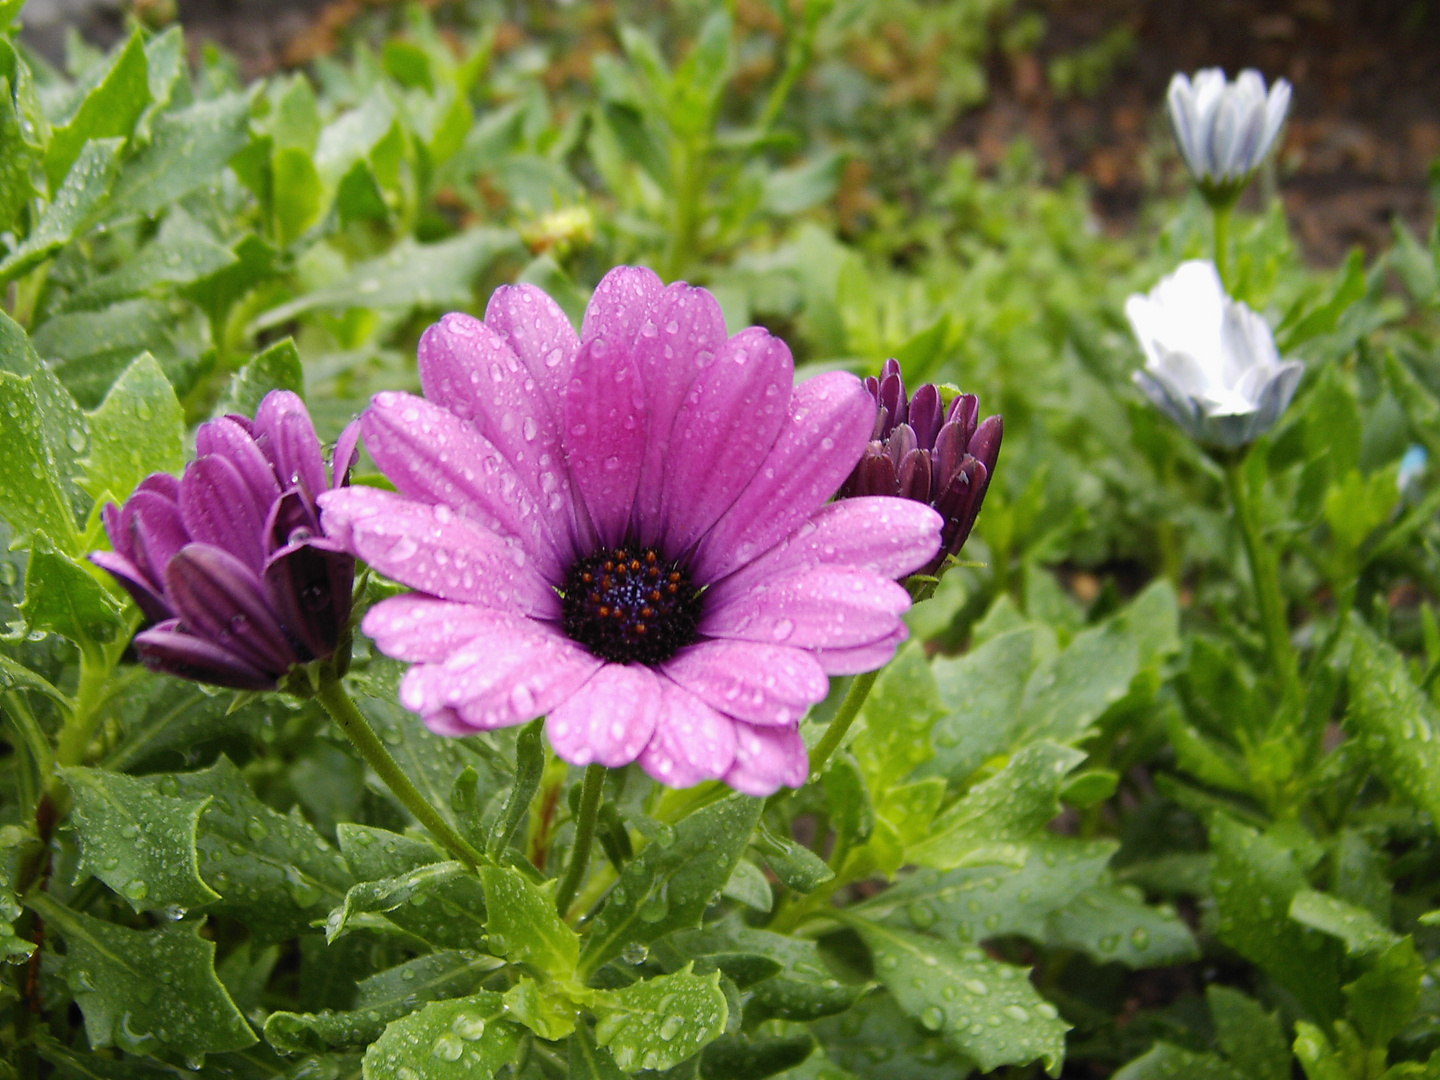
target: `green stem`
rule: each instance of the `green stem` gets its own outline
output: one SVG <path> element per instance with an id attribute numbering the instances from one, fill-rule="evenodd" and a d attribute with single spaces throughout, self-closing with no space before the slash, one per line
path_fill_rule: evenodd
<path id="1" fill-rule="evenodd" d="M 1289 633 L 1284 599 L 1280 590 L 1278 564 L 1271 549 L 1259 535 L 1253 516 L 1253 504 L 1244 473 L 1245 457 L 1241 454 L 1224 464 L 1228 490 L 1249 564 L 1265 637 L 1273 666 L 1282 683 L 1287 699 L 1297 706 L 1302 697 L 1297 661 Z"/>
<path id="2" fill-rule="evenodd" d="M 317 697 L 327 712 L 389 789 L 411 813 L 445 848 L 453 857 L 472 869 L 486 861 L 483 855 L 462 837 L 421 794 L 391 755 L 346 691 L 342 681 L 329 663 L 320 667 Z"/>
<path id="3" fill-rule="evenodd" d="M 606 766 L 593 763 L 586 767 L 582 782 L 580 804 L 575 823 L 575 836 L 566 873 L 558 888 L 556 896 L 557 909 L 563 917 L 570 906 L 587 872 L 606 775 Z"/>
<path id="4" fill-rule="evenodd" d="M 810 758 L 810 775 L 812 779 L 817 778 L 822 772 L 825 764 L 833 752 L 839 747 L 869 694 L 879 674 L 878 670 L 855 676 L 844 699 Z"/>
<path id="5" fill-rule="evenodd" d="M 1230 225 L 1234 202 L 1224 202 L 1213 206 L 1214 257 L 1215 264 L 1222 283 L 1228 292 L 1229 288 L 1228 256 Z"/>
<path id="6" fill-rule="evenodd" d="M 786 65 L 780 78 L 773 88 L 757 125 L 760 130 L 768 132 L 775 122 L 799 79 L 809 65 L 813 52 L 813 29 L 807 29 L 802 37 L 787 50 Z"/>
<path id="7" fill-rule="evenodd" d="M 55 765 L 62 768 L 83 764 L 87 750 L 105 713 L 99 708 L 105 697 L 105 690 L 112 665 L 106 662 L 104 655 L 94 650 L 84 649 L 81 653 L 80 674 L 72 712 L 60 732 L 54 757 Z"/>

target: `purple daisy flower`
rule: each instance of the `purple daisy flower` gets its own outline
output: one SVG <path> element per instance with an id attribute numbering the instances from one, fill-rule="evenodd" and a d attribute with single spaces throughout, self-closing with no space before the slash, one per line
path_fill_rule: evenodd
<path id="1" fill-rule="evenodd" d="M 147 477 L 121 508 L 109 503 L 101 514 L 114 551 L 91 553 L 91 560 L 112 574 L 155 625 L 134 637 L 135 649 L 148 668 L 197 681 L 246 690 L 275 689 L 292 665 L 333 656 L 350 617 L 354 559 L 343 547 L 323 537 L 315 499 L 328 488 L 343 486 L 354 462 L 359 434 L 358 422 L 348 427 L 337 444 L 333 479 L 328 476 L 321 446 L 303 401 L 291 391 L 276 391 L 266 396 L 253 420 L 232 414 L 201 424 L 196 436 L 197 456 L 180 478 L 158 473 Z"/>
<path id="2" fill-rule="evenodd" d="M 970 534 L 979 513 L 998 459 L 1004 424 L 999 414 L 979 420 L 979 400 L 975 394 L 957 394 L 946 412 L 937 385 L 922 384 L 908 399 L 899 362 L 891 358 L 883 365 L 881 378 L 869 377 L 864 382 L 878 408 L 872 438 L 842 490 L 841 497 L 894 495 L 932 505 L 944 518 L 941 547 L 934 559 L 919 572 L 932 575 L 938 573 L 947 557 L 958 555 Z"/>
<path id="3" fill-rule="evenodd" d="M 448 314 L 421 338 L 418 363 L 425 397 L 380 393 L 362 419 L 366 445 L 398 492 L 351 488 L 320 497 L 326 530 L 379 571 L 417 591 L 374 606 L 361 624 L 383 652 L 415 664 L 401 683 L 401 700 L 439 734 L 462 735 L 548 716 L 549 741 L 566 762 L 617 767 L 637 760 L 658 781 L 678 788 L 716 777 L 753 796 L 804 783 L 808 765 L 798 721 L 828 690 L 828 675 L 869 671 L 886 663 L 904 637 L 909 596 L 894 580 L 931 560 L 939 543 L 940 518 L 927 507 L 893 498 L 858 499 L 826 505 L 858 458 L 873 428 L 874 402 L 856 377 L 836 372 L 793 386 L 793 361 L 786 345 L 758 327 L 727 338 L 720 308 L 709 292 L 680 283 L 667 287 L 649 270 L 621 266 L 600 282 L 577 336 L 558 305 L 528 284 L 497 290 L 483 320 Z"/>

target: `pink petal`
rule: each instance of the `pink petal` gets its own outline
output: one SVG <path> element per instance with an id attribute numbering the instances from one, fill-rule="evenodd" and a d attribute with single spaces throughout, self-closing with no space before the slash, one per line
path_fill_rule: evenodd
<path id="1" fill-rule="evenodd" d="M 245 482 L 241 470 L 228 458 L 213 454 L 199 457 L 188 465 L 182 478 L 179 504 L 184 526 L 191 538 L 213 545 L 238 557 L 258 573 L 263 569 L 266 553 L 264 529 L 271 502 L 261 502 L 253 487 Z M 280 492 L 276 485 L 273 498 L 279 498 Z"/>
<path id="2" fill-rule="evenodd" d="M 726 511 L 749 483 L 768 454 L 787 419 L 793 383 L 793 360 L 786 344 L 760 327 L 752 327 L 732 337 L 721 347 L 715 359 L 698 373 L 676 416 L 670 438 L 671 449 L 666 463 L 662 501 L 668 551 L 685 551 Z"/>
<path id="3" fill-rule="evenodd" d="M 332 453 L 331 486 L 337 488 L 348 485 L 350 481 L 350 472 L 358 461 L 359 453 L 358 445 L 361 433 L 361 421 L 357 418 L 345 426 L 337 440 Z"/>
<path id="4" fill-rule="evenodd" d="M 559 600 L 516 542 L 507 540 L 443 506 L 418 503 L 397 494 L 368 488 L 350 487 L 321 494 L 322 523 L 328 536 L 387 576 L 410 587 L 445 599 L 474 603 L 503 610 L 514 610 L 544 618 L 560 616 Z"/>
<path id="5" fill-rule="evenodd" d="M 558 400 L 568 384 L 572 365 L 579 346 L 579 340 L 568 318 L 551 297 L 533 284 L 500 286 L 493 294 L 487 307 L 484 321 L 505 339 L 539 385 L 552 400 Z"/>
<path id="6" fill-rule="evenodd" d="M 683 649 L 662 666 L 663 673 L 710 706 L 741 721 L 768 726 L 797 725 L 810 706 L 826 697 L 829 682 L 817 658 L 799 649 L 746 641 L 710 640 Z"/>
<path id="7" fill-rule="evenodd" d="M 532 622 L 527 626 L 498 627 L 482 632 L 442 663 L 423 663 L 412 667 L 401 682 L 400 700 L 405 707 L 422 714 L 430 724 L 449 722 L 472 732 L 519 724 L 554 710 L 579 690 L 603 664 L 543 624 Z"/>
<path id="8" fill-rule="evenodd" d="M 706 290 L 677 283 L 665 289 L 638 328 L 631 347 L 643 381 L 649 413 L 646 451 L 637 492 L 634 518 L 640 542 L 651 547 L 660 540 L 663 522 L 662 501 L 674 421 L 697 375 L 712 362 L 727 339 L 722 311 L 712 295 Z"/>
<path id="9" fill-rule="evenodd" d="M 741 793 L 757 797 L 767 797 L 783 786 L 798 788 L 806 782 L 808 775 L 808 754 L 797 728 L 781 728 L 761 727 L 740 723 L 736 725 L 736 751 L 734 763 L 724 778 L 725 783 Z"/>
<path id="10" fill-rule="evenodd" d="M 254 501 L 266 507 L 282 493 L 272 464 L 255 442 L 249 421 L 242 417 L 223 416 L 200 425 L 196 433 L 197 458 L 213 455 L 227 459 L 253 493 Z"/>
<path id="11" fill-rule="evenodd" d="M 457 603 L 419 594 L 409 594 L 382 600 L 368 610 L 360 627 L 385 654 L 409 662 L 441 662 L 468 646 L 479 637 L 516 630 L 528 631 L 534 621 L 522 615 L 466 603 Z"/>
<path id="12" fill-rule="evenodd" d="M 709 604 L 718 604 L 761 583 L 814 565 L 851 566 L 870 570 L 892 579 L 899 579 L 927 564 L 938 550 L 943 519 L 930 507 L 915 500 L 878 496 L 848 498 L 824 506 L 786 540 L 710 588 Z"/>
<path id="13" fill-rule="evenodd" d="M 793 531 L 833 496 L 858 461 L 876 420 L 874 399 L 856 377 L 839 371 L 817 376 L 796 387 L 791 400 L 790 419 L 750 484 L 701 542 L 691 568 L 697 580 L 713 582 L 757 557 Z"/>
<path id="14" fill-rule="evenodd" d="M 312 498 L 329 486 L 320 444 L 304 402 L 293 391 L 276 391 L 268 393 L 257 410 L 253 425 L 255 442 L 271 463 L 284 489 L 301 483 Z"/>
<path id="15" fill-rule="evenodd" d="M 381 471 L 393 482 L 400 493 L 419 501 L 446 504 L 494 531 L 517 537 L 549 580 L 562 580 L 565 567 L 557 553 L 556 538 L 546 531 L 547 523 L 523 488 L 519 476 L 497 449 L 478 434 L 475 427 L 441 406 L 412 395 L 395 392 L 378 393 L 362 418 L 366 444 Z"/>
<path id="16" fill-rule="evenodd" d="M 765 584 L 708 609 L 698 628 L 703 636 L 783 644 L 806 649 L 840 649 L 872 644 L 894 633 L 900 616 L 911 607 L 908 593 L 900 585 L 873 572 L 857 568 L 817 566 Z"/>
<path id="17" fill-rule="evenodd" d="M 579 352 L 565 396 L 562 440 L 570 473 L 597 532 L 601 545 L 615 547 L 622 543 L 629 525 L 647 436 L 647 417 L 639 370 L 625 347 L 615 340 L 599 337 L 587 340 Z"/>
<path id="18" fill-rule="evenodd" d="M 668 679 L 660 681 L 661 705 L 654 735 L 640 756 L 639 763 L 650 776 L 669 787 L 682 788 L 725 775 L 735 760 L 736 723 Z"/>
<path id="19" fill-rule="evenodd" d="M 488 440 L 512 466 L 542 514 L 567 522 L 580 551 L 591 547 L 587 524 L 575 517 L 568 473 L 564 463 L 557 420 L 547 394 L 516 356 L 507 341 L 487 325 L 467 315 L 452 312 L 427 329 L 419 342 L 418 365 L 426 398 L 475 423 L 481 436 Z"/>
<path id="20" fill-rule="evenodd" d="M 572 764 L 582 766 L 595 762 L 610 767 L 617 767 L 633 762 L 653 737 L 661 706 L 660 680 L 649 668 L 638 665 L 606 664 L 576 693 L 550 713 L 546 727 L 551 744 L 558 756 Z"/>
<path id="21" fill-rule="evenodd" d="M 666 289 L 662 281 L 651 269 L 635 266 L 619 266 L 608 272 L 597 286 L 588 304 L 582 323 L 581 341 L 602 337 L 630 346 L 651 308 Z"/>
<path id="22" fill-rule="evenodd" d="M 842 649 L 824 649 L 816 651 L 814 655 L 828 675 L 850 675 L 877 670 L 890 662 L 899 646 L 909 638 L 909 629 L 904 623 L 900 622 L 892 634 L 871 644 Z"/>

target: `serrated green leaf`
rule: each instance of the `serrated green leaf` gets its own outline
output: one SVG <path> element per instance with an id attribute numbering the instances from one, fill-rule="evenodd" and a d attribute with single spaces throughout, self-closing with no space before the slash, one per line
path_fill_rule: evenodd
<path id="1" fill-rule="evenodd" d="M 493 957 L 448 950 L 421 956 L 361 980 L 354 1010 L 316 1013 L 275 1012 L 268 1017 L 263 1030 L 266 1041 L 280 1053 L 291 1054 L 362 1047 L 378 1039 L 388 1024 L 411 1013 L 421 1004 L 475 994 L 481 979 L 501 963 Z"/>
<path id="2" fill-rule="evenodd" d="M 1245 1080 L 1245 1075 L 1213 1053 L 1196 1053 L 1165 1042 L 1157 1042 L 1147 1053 L 1130 1062 L 1115 1073 L 1113 1080 L 1172 1080 L 1177 1077 L 1183 1077 L 1187 1080 Z"/>
<path id="3" fill-rule="evenodd" d="M 597 994 L 592 1009 L 597 1018 L 595 1034 L 597 1044 L 608 1049 L 620 1071 L 631 1074 L 641 1069 L 668 1069 L 694 1055 L 724 1030 L 728 1013 L 726 998 L 719 986 L 720 975 L 697 976 L 689 965 L 676 972 L 635 983 L 622 989 Z"/>
<path id="4" fill-rule="evenodd" d="M 1199 958 L 1199 948 L 1189 927 L 1167 906 L 1147 905 L 1137 888 L 1104 883 L 1086 890 L 1049 917 L 1046 936 L 1053 943 L 1086 952 L 1100 961 L 1116 961 L 1132 968 L 1160 967 Z"/>
<path id="5" fill-rule="evenodd" d="M 140 671 L 113 700 L 113 709 L 121 724 L 121 738 L 103 762 L 112 771 L 134 771 L 136 766 L 155 762 L 158 756 L 170 751 L 174 767 L 204 742 L 241 732 L 255 732 L 267 720 L 269 703 L 257 702 L 232 712 L 229 708 L 233 698 L 213 693 L 187 681 Z"/>
<path id="6" fill-rule="evenodd" d="M 105 213 L 111 220 L 131 215 L 151 215 L 207 184 L 215 184 L 226 163 L 244 147 L 248 139 L 249 102 L 245 94 L 231 93 L 157 116 L 150 143 L 129 163 L 116 184 Z"/>
<path id="7" fill-rule="evenodd" d="M 1215 859 L 1212 881 L 1217 906 L 1219 938 L 1262 968 L 1290 992 L 1316 1017 L 1329 1019 L 1339 1015 L 1340 945 L 1335 939 L 1292 921 L 1288 915 L 1294 896 L 1309 886 L 1288 847 L 1217 812 L 1210 824 L 1210 840 Z"/>
<path id="8" fill-rule="evenodd" d="M 26 597 L 20 608 L 28 626 L 35 631 L 59 634 L 85 649 L 94 649 L 114 641 L 128 630 L 122 608 L 91 571 L 70 557 L 56 551 L 47 536 L 34 538 L 26 573 Z"/>
<path id="9" fill-rule="evenodd" d="M 175 924 L 148 931 L 132 930 L 68 909 L 41 892 L 28 901 L 66 945 L 65 978 L 83 1013 L 88 1038 L 93 1048 L 116 1046 L 130 1053 L 145 1055 L 169 1050 L 193 1059 L 246 1047 L 258 1041 L 214 973 L 215 944 L 201 937 L 199 923 Z"/>
<path id="10" fill-rule="evenodd" d="M 880 676 L 862 708 L 863 729 L 850 746 L 872 791 L 884 792 L 931 758 L 930 732 L 935 721 L 946 713 L 923 649 L 917 646 L 904 648 Z"/>
<path id="11" fill-rule="evenodd" d="M 1350 704 L 1345 721 L 1389 787 L 1429 814 L 1433 822 L 1440 822 L 1440 743 L 1436 739 L 1436 721 L 1433 708 L 1411 679 L 1403 657 L 1356 618 L 1350 625 L 1352 646 L 1349 674 Z"/>
<path id="12" fill-rule="evenodd" d="M 553 884 L 547 888 L 534 885 L 528 878 L 513 869 L 487 866 L 479 869 L 485 895 L 491 946 L 513 962 L 525 964 L 551 979 L 565 981 L 573 978 L 579 957 L 579 937 L 559 916 L 555 907 Z"/>
<path id="13" fill-rule="evenodd" d="M 155 472 L 179 473 L 185 462 L 185 424 L 183 410 L 164 371 L 148 352 L 136 358 L 109 390 L 99 408 L 88 416 L 91 440 L 89 456 L 82 464 L 85 472 L 82 487 L 96 499 L 107 492 L 117 500 L 125 500 L 146 476 Z"/>
<path id="14" fill-rule="evenodd" d="M 1216 1041 L 1227 1058 L 1234 1062 L 1243 1062 L 1247 1074 L 1255 1080 L 1291 1080 L 1291 1056 L 1281 1024 L 1274 1014 L 1266 1012 L 1258 1002 L 1231 988 L 1217 984 L 1206 987 L 1206 996 L 1216 1031 Z"/>
<path id="15" fill-rule="evenodd" d="M 972 788 L 966 796 L 936 819 L 930 836 L 909 849 L 906 857 L 915 864 L 946 870 L 965 865 L 1000 862 L 1020 865 L 1024 858 L 1023 844 L 1059 814 L 1059 794 L 1067 774 L 1084 758 L 1084 753 L 1049 742 L 1030 744 L 1014 756 L 1004 770 Z"/>
<path id="16" fill-rule="evenodd" d="M 274 389 L 285 389 L 304 396 L 303 366 L 293 339 L 285 338 L 258 353 L 233 376 L 226 393 L 216 410 L 217 415 L 232 413 L 249 416 L 254 416 L 265 396 Z"/>
<path id="17" fill-rule="evenodd" d="M 76 801 L 70 819 L 81 848 L 80 870 L 93 874 L 124 898 L 136 912 L 172 906 L 187 908 L 202 906 L 220 898 L 199 876 L 196 842 L 200 816 L 211 797 L 178 797 L 159 794 L 152 782 L 104 770 L 76 767 L 61 771 Z"/>
<path id="18" fill-rule="evenodd" d="M 44 169 L 53 190 L 66 176 L 88 143 L 95 139 L 128 138 L 141 114 L 150 101 L 148 66 L 142 35 L 137 29 L 117 56 L 104 77 L 87 95 L 69 122 L 53 131 L 44 159 Z"/>
<path id="19" fill-rule="evenodd" d="M 763 806 L 761 801 L 736 794 L 694 812 L 674 826 L 673 834 L 661 834 L 628 864 L 591 925 L 591 932 L 582 949 L 580 971 L 586 978 L 633 942 L 646 945 L 670 931 L 698 927 L 705 910 L 726 885 L 750 838 Z"/>
<path id="20" fill-rule="evenodd" d="M 960 946 L 995 937 L 1017 933 L 1039 942 L 1045 939 L 1048 917 L 1099 881 L 1117 846 L 1113 841 L 1081 841 L 1048 835 L 1027 842 L 1024 866 L 1017 868 L 998 866 L 963 867 L 943 873 L 924 867 L 853 910 L 873 920 L 936 934 Z"/>
<path id="21" fill-rule="evenodd" d="M 388 254 L 356 266 L 344 279 L 268 311 L 252 323 L 249 330 L 254 333 L 288 322 L 310 310 L 342 310 L 358 307 L 380 307 L 388 310 L 429 309 L 464 306 L 471 301 L 471 285 L 484 269 L 501 256 L 520 249 L 519 236 L 509 229 L 479 226 L 453 238 L 433 244 L 418 244 L 407 238 L 396 244 Z"/>
<path id="22" fill-rule="evenodd" d="M 1050 1076 L 1058 1076 L 1064 1057 L 1067 1025 L 1029 982 L 1027 969 L 997 962 L 977 948 L 961 949 L 939 940 L 851 916 L 845 920 L 858 931 L 873 954 L 876 973 L 907 1014 L 929 1030 L 941 1032 L 949 1043 L 986 1072 L 1007 1064 L 1021 1065 L 1042 1059 Z"/>
<path id="23" fill-rule="evenodd" d="M 306 823 L 273 810 L 256 797 L 237 768 L 223 755 L 211 768 L 198 772 L 166 774 L 152 780 L 160 794 L 194 797 L 209 795 L 213 797 L 201 815 L 197 843 L 202 881 L 221 896 L 211 909 L 229 914 L 247 925 L 256 941 L 279 941 L 302 932 L 341 902 L 353 878 L 342 856 Z"/>
<path id="24" fill-rule="evenodd" d="M 473 874 L 433 875 L 425 881 L 424 886 L 412 892 L 409 902 L 388 910 L 382 915 L 368 915 L 354 921 L 378 932 L 406 936 L 440 948 L 483 950 L 487 939 L 485 900 L 481 883 Z M 342 850 L 358 880 L 374 882 L 398 879 L 441 861 L 444 854 L 426 842 L 372 827 L 343 823 L 337 828 Z"/>
<path id="25" fill-rule="evenodd" d="M 827 966 L 814 942 L 749 926 L 737 915 L 733 914 L 702 929 L 679 933 L 657 945 L 657 952 L 670 968 L 678 968 L 691 959 L 714 965 L 748 992 L 745 1017 L 748 1025 L 772 1017 L 795 1021 L 809 1021 L 843 1012 L 868 990 L 867 984 L 841 983 Z"/>
<path id="26" fill-rule="evenodd" d="M 502 1018 L 505 1006 L 500 994 L 481 992 L 469 997 L 428 1004 L 423 1008 L 389 1024 L 380 1038 L 369 1046 L 363 1060 L 363 1080 L 412 1080 L 419 1076 L 427 1080 L 490 1080 L 498 1069 L 513 1059 L 522 1030 Z"/>
<path id="27" fill-rule="evenodd" d="M 74 517 L 57 469 L 59 464 L 44 435 L 42 427 L 46 419 L 32 379 L 7 372 L 0 372 L 0 471 L 7 479 L 0 487 L 0 512 L 13 528 L 17 540 L 37 531 L 48 535 L 62 551 L 74 551 L 78 545 Z"/>
<path id="28" fill-rule="evenodd" d="M 1384 951 L 1401 941 L 1400 936 L 1383 924 L 1369 911 L 1330 894 L 1307 889 L 1297 892 L 1290 903 L 1289 912 L 1291 918 L 1304 925 L 1330 935 L 1343 942 L 1348 952 L 1362 955 Z"/>

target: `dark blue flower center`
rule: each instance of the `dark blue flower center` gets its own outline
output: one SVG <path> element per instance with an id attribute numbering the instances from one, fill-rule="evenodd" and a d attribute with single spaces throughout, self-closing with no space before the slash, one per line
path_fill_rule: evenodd
<path id="1" fill-rule="evenodd" d="M 619 548 L 602 550 L 575 563 L 567 576 L 562 598 L 565 631 L 569 637 L 600 658 L 615 663 L 660 664 L 696 640 L 696 629 L 701 613 L 701 591 L 692 584 L 682 564 L 662 560 L 654 549 Z"/>

